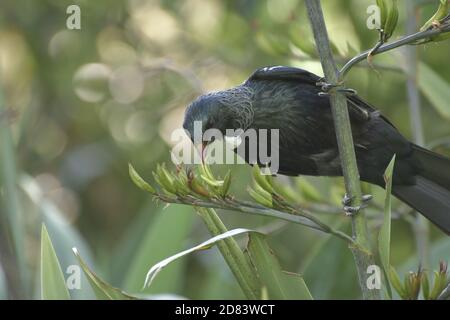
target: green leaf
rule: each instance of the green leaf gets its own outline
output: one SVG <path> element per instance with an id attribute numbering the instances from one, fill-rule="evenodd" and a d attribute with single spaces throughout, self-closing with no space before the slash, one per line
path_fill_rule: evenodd
<path id="1" fill-rule="evenodd" d="M 77 264 L 77 261 L 70 250 L 75 246 L 84 252 L 86 257 L 89 262 L 93 261 L 91 251 L 86 242 L 79 233 L 75 226 L 66 221 L 62 213 L 58 212 L 56 207 L 49 203 L 44 202 L 40 208 L 43 214 L 42 218 L 48 231 L 52 236 L 55 253 L 56 253 L 62 270 L 66 272 L 66 277 L 70 277 L 71 273 L 67 273 L 70 266 Z M 88 279 L 81 273 L 80 288 L 75 290 L 71 290 L 70 292 L 72 300 L 79 300 L 92 299 L 94 296 L 92 291 L 88 283 Z"/>
<path id="2" fill-rule="evenodd" d="M 422 290 L 423 298 L 426 300 L 428 300 L 430 296 L 430 286 L 428 278 L 428 275 L 425 273 L 424 272 L 422 279 Z"/>
<path id="3" fill-rule="evenodd" d="M 411 272 L 410 272 L 404 276 L 404 281 L 403 281 L 405 293 L 405 297 L 402 298 L 405 300 L 413 299 L 412 298 L 412 278 L 411 278 L 413 273 Z"/>
<path id="4" fill-rule="evenodd" d="M 73 252 L 78 260 L 80 265 L 88 279 L 91 286 L 98 300 L 127 300 L 138 299 L 126 293 L 121 290 L 110 285 L 97 276 L 88 266 L 81 257 L 78 252 L 76 248 L 73 248 Z"/>
<path id="5" fill-rule="evenodd" d="M 251 233 L 249 236 L 249 240 L 247 248 L 249 254 L 252 262 L 257 272 L 263 287 L 267 288 L 268 299 L 286 299 L 311 300 L 312 297 L 302 277 L 297 274 L 283 272 L 276 258 L 266 242 L 264 235 L 255 233 Z"/>
<path id="6" fill-rule="evenodd" d="M 272 196 L 266 192 L 265 194 L 262 194 L 256 191 L 251 188 L 248 188 L 249 195 L 257 202 L 262 205 L 266 207 L 273 207 Z"/>
<path id="7" fill-rule="evenodd" d="M 221 195 L 225 198 L 227 195 L 229 191 L 231 184 L 231 171 L 228 171 L 225 176 L 223 181 L 223 185 L 220 191 Z"/>
<path id="8" fill-rule="evenodd" d="M 389 0 L 389 11 L 386 22 L 384 28 L 385 37 L 385 41 L 389 39 L 392 35 L 397 25 L 398 19 L 398 9 L 397 0 Z"/>
<path id="9" fill-rule="evenodd" d="M 412 277 L 411 278 L 412 291 L 411 292 L 411 297 L 413 300 L 417 300 L 420 292 L 420 290 L 422 279 L 422 272 L 417 272 L 419 273 L 414 273 Z"/>
<path id="10" fill-rule="evenodd" d="M 384 179 L 386 184 L 385 191 L 386 189 L 385 198 L 384 213 L 383 224 L 380 230 L 378 238 L 378 247 L 380 259 L 384 270 L 385 275 L 388 276 L 390 268 L 390 252 L 391 230 L 391 202 L 392 180 L 393 173 L 396 155 L 395 154 L 386 169 L 384 175 Z M 390 286 L 388 281 L 387 285 L 388 293 L 389 297 L 392 297 Z"/>
<path id="11" fill-rule="evenodd" d="M 388 13 L 388 8 L 386 2 L 386 0 L 376 0 L 377 6 L 379 7 L 380 11 L 380 17 L 381 21 L 380 22 L 381 26 L 379 27 L 383 28 L 386 22 Z"/>
<path id="12" fill-rule="evenodd" d="M 224 181 L 214 180 L 213 180 L 206 176 L 204 175 L 199 176 L 210 186 L 213 187 L 222 187 L 224 183 Z"/>
<path id="13" fill-rule="evenodd" d="M 303 178 L 299 178 L 295 179 L 296 183 L 296 185 L 306 200 L 309 200 L 315 202 L 319 202 L 322 200 L 322 196 L 315 186 L 310 183 L 309 181 L 302 177 Z"/>
<path id="14" fill-rule="evenodd" d="M 257 185 L 258 185 L 270 194 L 274 192 L 273 186 L 271 180 L 269 180 L 270 176 L 262 174 L 260 169 L 256 163 L 253 167 L 252 172 L 253 170 L 253 176 Z"/>
<path id="15" fill-rule="evenodd" d="M 42 224 L 41 237 L 41 298 L 44 300 L 69 300 L 70 296 L 66 286 L 65 279 L 48 233 L 44 224 Z"/>
<path id="16" fill-rule="evenodd" d="M 293 189 L 292 187 L 286 184 L 278 183 L 273 183 L 273 188 L 276 194 L 280 196 L 284 199 L 290 202 L 295 203 L 301 203 L 302 199 L 299 195 L 299 194 L 298 190 Z"/>
<path id="17" fill-rule="evenodd" d="M 237 228 L 239 229 L 234 229 L 213 237 L 193 247 L 166 258 L 158 263 L 151 267 L 147 273 L 144 285 L 144 287 L 150 286 L 153 280 L 160 271 L 169 264 L 174 261 L 180 258 L 189 254 L 197 251 L 210 249 L 212 247 L 218 242 L 224 239 L 246 233 L 255 232 L 257 231 L 241 228 Z"/>
<path id="18" fill-rule="evenodd" d="M 145 235 L 137 248 L 135 248 L 136 253 L 131 261 L 130 261 L 122 287 L 130 293 L 141 292 L 145 277 L 150 266 L 170 255 L 182 250 L 184 242 L 188 236 L 191 230 L 194 217 L 193 211 L 191 207 L 180 205 L 171 205 L 163 210 L 156 212 L 157 216 L 151 220 Z M 184 265 L 182 261 L 173 264 L 168 267 L 159 275 L 150 288 L 146 288 L 143 292 L 149 294 L 172 292 L 178 294 L 181 289 L 183 281 L 182 276 Z"/>
<path id="19" fill-rule="evenodd" d="M 390 266 L 389 273 L 390 284 L 392 284 L 392 285 L 402 299 L 406 299 L 407 297 L 406 289 L 405 288 L 402 283 L 398 274 L 394 268 L 395 267 Z"/>
<path id="20" fill-rule="evenodd" d="M 156 171 L 155 178 L 160 185 L 161 186 L 170 194 L 168 195 L 176 195 L 177 191 L 174 184 L 174 180 L 168 170 L 166 169 L 165 164 L 160 165 L 158 163 Z"/>
<path id="21" fill-rule="evenodd" d="M 438 271 L 434 271 L 434 283 L 433 288 L 430 293 L 429 298 L 433 300 L 437 299 L 439 295 L 440 295 L 447 285 L 447 279 L 446 274 L 442 274 Z"/>
<path id="22" fill-rule="evenodd" d="M 149 184 L 139 175 L 131 164 L 129 164 L 129 173 L 130 177 L 136 186 L 145 191 L 147 191 L 153 194 L 154 193 L 156 193 L 156 190 Z"/>
<path id="23" fill-rule="evenodd" d="M 380 10 L 380 16 L 381 20 L 380 22 L 380 26 L 383 31 L 384 35 L 384 41 L 387 41 L 392 35 L 395 30 L 398 20 L 398 7 L 397 0 L 377 0 L 376 2 Z"/>
<path id="24" fill-rule="evenodd" d="M 441 239 L 434 242 L 430 243 L 430 250 L 429 252 L 430 258 L 427 269 L 431 271 L 431 266 L 439 265 L 440 261 L 450 261 L 450 241 L 448 237 L 445 237 Z M 418 262 L 417 258 L 414 254 L 404 263 L 402 265 L 398 270 L 402 273 L 407 273 L 411 270 L 417 269 Z M 433 275 L 436 276 L 434 273 L 430 273 L 429 278 L 428 277 L 429 282 L 430 292 L 429 299 L 432 299 L 431 292 L 435 284 L 433 280 Z M 436 292 L 440 290 L 437 289 Z"/>
<path id="25" fill-rule="evenodd" d="M 418 72 L 418 85 L 420 89 L 423 94 L 430 102 L 434 107 L 439 114 L 445 118 L 450 119 L 450 84 L 432 69 L 424 63 L 419 63 Z"/>
<path id="26" fill-rule="evenodd" d="M 197 167 L 199 169 L 200 175 L 206 177 L 206 179 L 208 179 L 212 181 L 215 181 L 216 179 L 212 172 L 210 167 L 208 164 L 204 163 Z"/>

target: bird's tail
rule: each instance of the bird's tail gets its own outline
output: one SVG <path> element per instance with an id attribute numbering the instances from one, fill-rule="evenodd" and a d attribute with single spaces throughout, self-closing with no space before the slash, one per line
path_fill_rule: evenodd
<path id="1" fill-rule="evenodd" d="M 422 214 L 450 236 L 450 159 L 427 150 L 418 146 L 414 146 L 414 155 L 422 166 L 422 171 L 416 178 L 416 185 L 393 185 L 393 194 L 400 199 Z"/>

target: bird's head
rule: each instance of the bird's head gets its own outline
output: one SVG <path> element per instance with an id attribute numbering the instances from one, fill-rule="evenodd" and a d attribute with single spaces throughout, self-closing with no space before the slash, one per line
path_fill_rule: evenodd
<path id="1" fill-rule="evenodd" d="M 226 129 L 226 120 L 227 110 L 221 104 L 214 93 L 201 96 L 192 102 L 185 111 L 185 116 L 183 124 L 183 128 L 187 131 L 192 141 L 195 137 L 196 138 L 194 129 L 196 124 L 200 126 L 202 133 L 209 129 L 219 129 L 222 133 L 222 129 Z"/>
<path id="2" fill-rule="evenodd" d="M 253 118 L 253 111 L 251 101 L 251 93 L 248 88 L 240 86 L 228 90 L 206 94 L 199 97 L 189 105 L 185 113 L 183 127 L 187 132 L 192 142 L 198 146 L 200 143 L 203 150 L 209 142 L 213 142 L 213 139 L 205 141 L 203 138 L 203 133 L 210 129 L 214 129 L 219 130 L 222 136 L 227 135 L 227 129 L 235 130 L 240 129 L 246 130 Z"/>

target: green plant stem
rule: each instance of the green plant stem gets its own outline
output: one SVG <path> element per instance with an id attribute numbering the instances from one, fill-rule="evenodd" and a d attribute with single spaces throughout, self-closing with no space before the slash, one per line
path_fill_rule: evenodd
<path id="1" fill-rule="evenodd" d="M 346 96 L 337 90 L 342 86 L 341 78 L 330 49 L 329 40 L 319 0 L 306 0 L 306 5 L 318 52 L 327 82 L 337 86 L 329 92 L 338 144 L 340 157 L 347 194 L 353 199 L 352 206 L 361 206 L 361 188 L 359 178 L 348 111 L 347 106 Z M 357 267 L 359 282 L 364 299 L 380 299 L 380 290 L 370 290 L 367 286 L 367 269 L 369 265 L 374 265 L 374 257 L 370 250 L 370 242 L 364 213 L 362 210 L 352 217 L 353 236 L 358 246 L 351 248 L 355 261 Z"/>
<path id="2" fill-rule="evenodd" d="M 7 223 L 7 230 L 9 230 L 13 245 L 13 249 L 17 265 L 21 290 L 20 294 L 22 298 L 27 297 L 28 291 L 27 287 L 28 283 L 28 276 L 24 251 L 25 247 L 24 243 L 25 235 L 22 210 L 20 204 L 17 189 L 17 179 L 15 155 L 15 150 L 12 135 L 8 121 L 8 110 L 4 104 L 0 78 L 0 116 L 0 132 L 0 162 L 1 166 L 0 171 L 0 185 L 3 190 L 3 193 L 0 199 L 4 210 L 0 211 L 4 214 L 0 219 Z"/>
<path id="3" fill-rule="evenodd" d="M 257 278 L 255 271 L 236 242 L 233 238 L 227 238 L 218 242 L 217 246 L 231 270 L 247 298 L 253 300 L 260 299 L 261 293 L 261 287 Z M 227 229 L 218 216 L 214 209 L 208 208 L 203 208 L 195 207 L 196 210 L 201 217 L 210 233 L 214 236 L 222 234 L 228 231 Z"/>
<path id="4" fill-rule="evenodd" d="M 411 129 L 413 133 L 413 139 L 415 143 L 423 147 L 425 143 L 421 114 L 421 104 L 419 92 L 417 85 L 417 77 L 418 57 L 417 48 L 413 46 L 405 47 L 405 66 L 406 64 L 405 72 L 407 76 L 407 81 L 406 85 L 407 89 L 407 95 L 409 103 Z M 420 264 L 423 268 L 427 268 L 429 265 L 429 245 L 428 241 L 429 235 L 429 227 L 428 222 L 425 217 L 416 213 L 417 217 L 414 221 L 413 226 Z M 413 33 L 417 28 L 417 18 L 416 0 L 405 1 L 407 19 L 405 28 L 407 33 Z"/>

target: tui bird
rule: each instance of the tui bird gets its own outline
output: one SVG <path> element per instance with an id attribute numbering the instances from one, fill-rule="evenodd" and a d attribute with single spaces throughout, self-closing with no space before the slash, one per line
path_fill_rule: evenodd
<path id="1" fill-rule="evenodd" d="M 299 68 L 277 66 L 258 69 L 242 84 L 233 88 L 200 96 L 186 110 L 183 126 L 193 140 L 193 121 L 201 121 L 203 131 L 212 128 L 219 129 L 224 135 L 226 129 L 279 129 L 279 168 L 278 173 L 291 176 L 303 175 L 322 176 L 341 176 L 342 172 L 329 97 L 320 93 L 322 88 L 317 84 L 322 80 L 319 76 Z M 389 120 L 373 107 L 355 94 L 346 96 L 352 129 L 356 158 L 361 180 L 384 187 L 383 173 L 395 153 L 396 159 L 393 176 L 393 194 L 429 219 L 446 233 L 450 235 L 450 159 L 420 147 L 404 138 Z"/>

